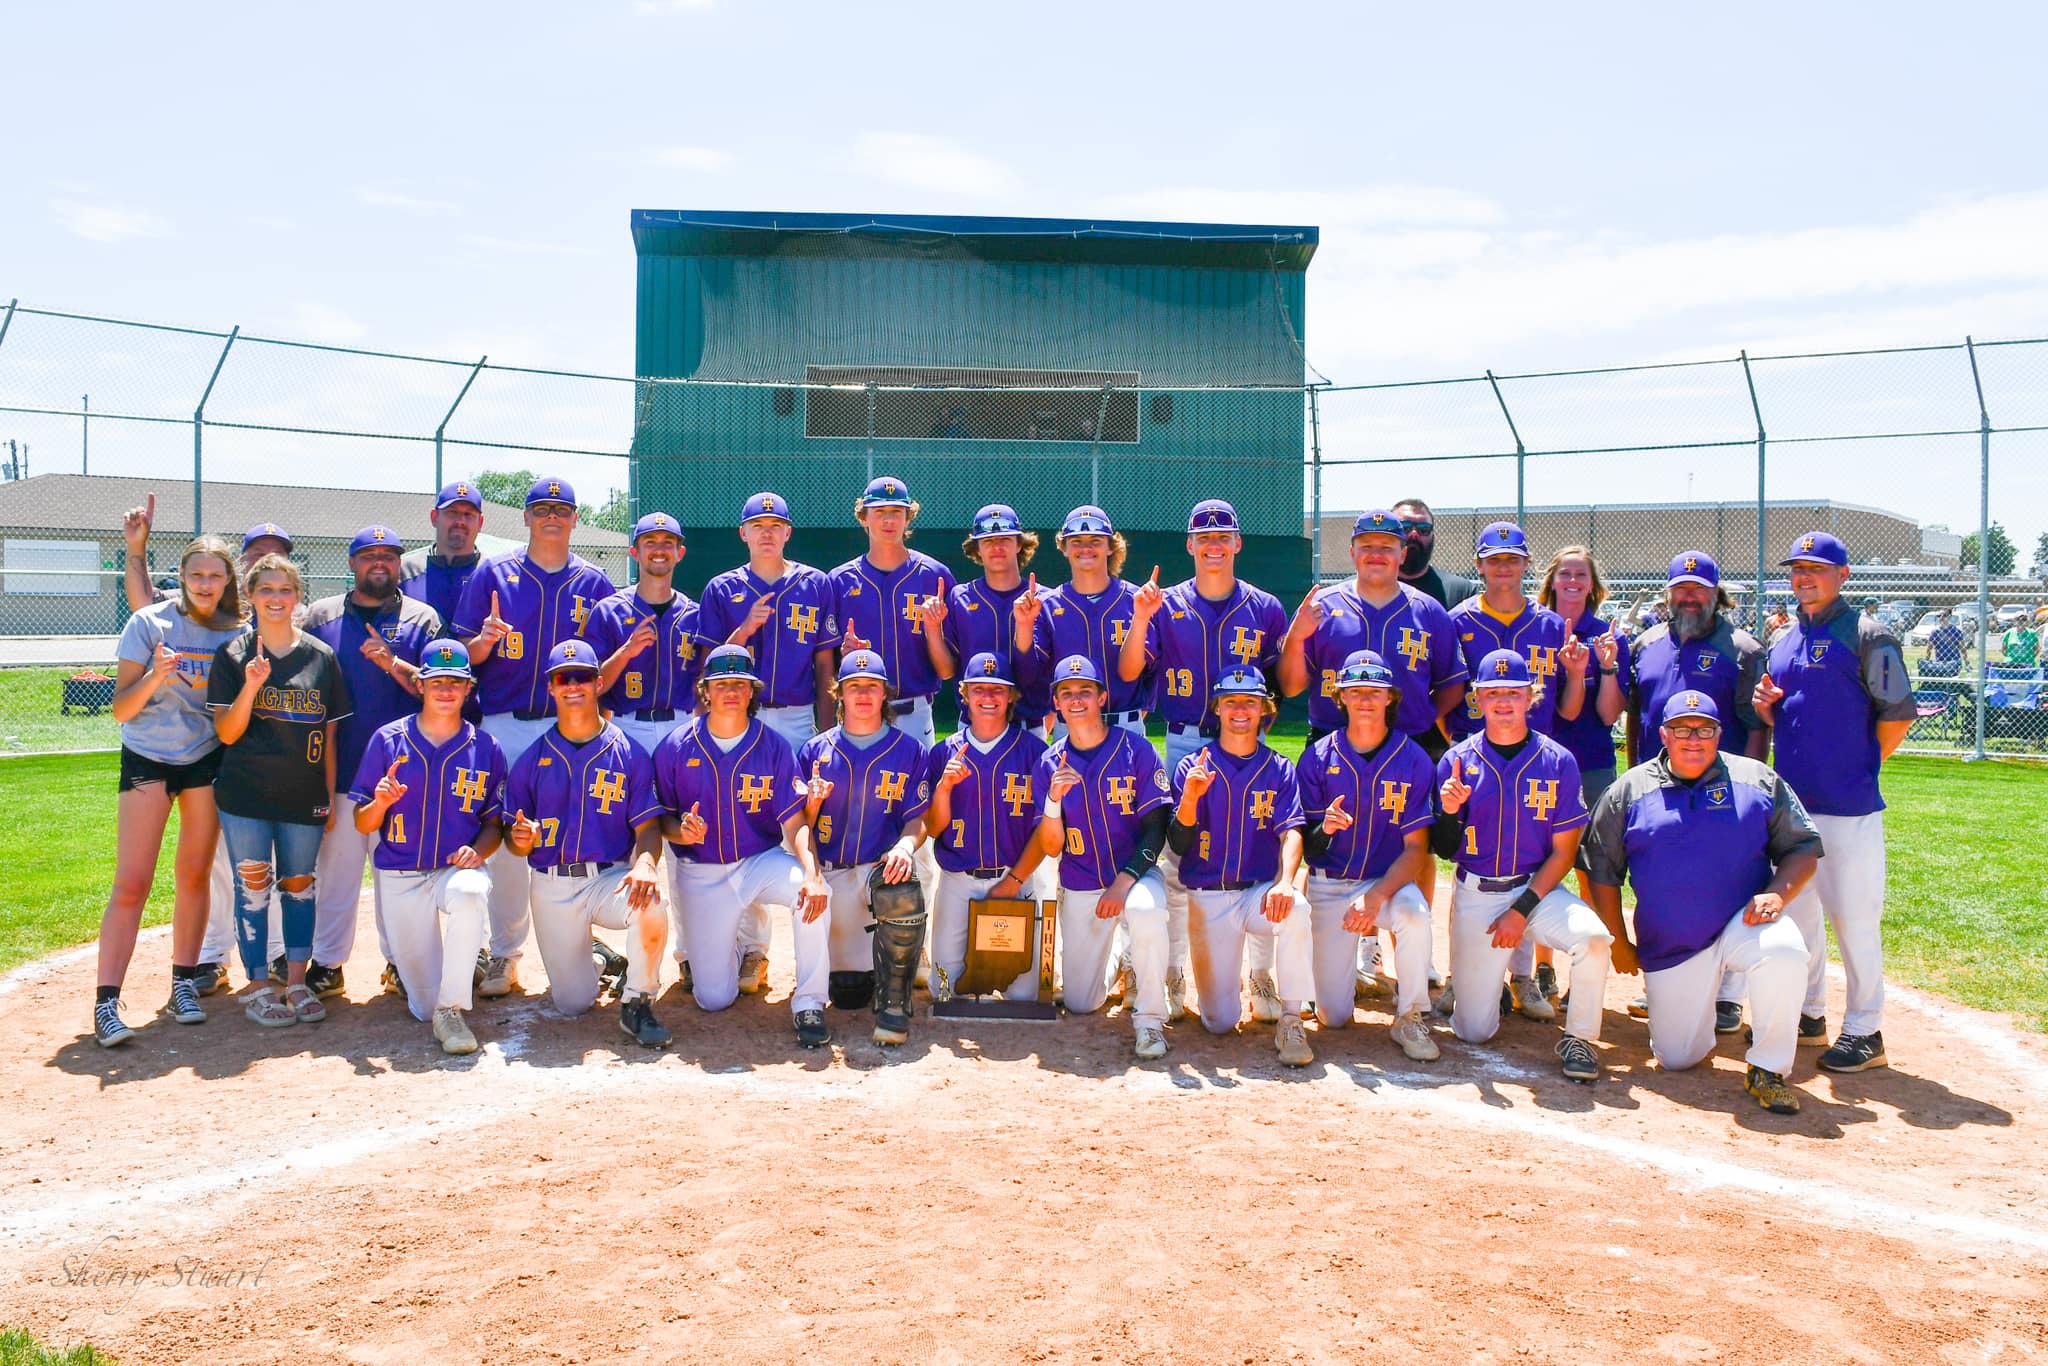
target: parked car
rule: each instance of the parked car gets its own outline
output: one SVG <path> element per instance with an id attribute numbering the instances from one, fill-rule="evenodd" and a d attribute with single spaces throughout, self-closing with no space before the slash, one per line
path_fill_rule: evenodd
<path id="1" fill-rule="evenodd" d="M 1933 632 L 1940 623 L 1943 608 L 1931 608 L 1903 636 L 1904 643 L 1917 648 L 1926 646 Z M 1962 630 L 1966 637 L 1974 637 L 1975 621 L 1974 614 L 1966 618 L 1959 609 L 1951 609 L 1951 618 L 1956 626 Z"/>
<path id="2" fill-rule="evenodd" d="M 2032 617 L 2032 609 L 2025 604 L 2008 604 L 1996 609 L 1993 619 L 1993 629 L 2003 632 Z"/>

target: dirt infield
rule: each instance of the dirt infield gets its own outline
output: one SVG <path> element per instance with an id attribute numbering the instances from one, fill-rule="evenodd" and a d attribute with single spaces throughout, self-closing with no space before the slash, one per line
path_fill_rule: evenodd
<path id="1" fill-rule="evenodd" d="M 612 1007 L 564 1021 L 536 990 L 475 1012 L 482 1053 L 447 1059 L 393 997 L 374 997 L 374 949 L 357 955 L 349 995 L 322 1025 L 261 1032 L 219 996 L 204 1028 L 150 1022 L 126 1048 L 103 1052 L 89 1038 L 90 956 L 66 954 L 0 979 L 1 1318 L 57 1343 L 91 1339 L 126 1362 L 711 1361 L 1067 1362 L 1485 1360 L 2024 1361 L 2048 1359 L 2048 1052 L 1995 1017 L 1897 992 L 1886 1023 L 1892 1070 L 1833 1079 L 1800 1055 L 1801 1116 L 1767 1116 L 1741 1090 L 1738 1040 L 1689 1075 L 1650 1065 L 1645 1028 L 1621 1013 L 1633 981 L 1611 985 L 1603 1082 L 1578 1087 L 1557 1075 L 1553 1027 L 1511 1019 L 1493 1048 L 1467 1049 L 1440 1028 L 1441 1063 L 1409 1064 L 1387 1039 L 1385 1001 L 1363 1002 L 1352 1030 L 1311 1033 L 1320 1058 L 1298 1073 L 1277 1066 L 1264 1027 L 1217 1040 L 1182 1022 L 1163 1064 L 1130 1065 L 1128 1023 L 1113 1014 L 1042 1026 L 917 1022 L 910 1045 L 886 1052 L 866 1041 L 866 1019 L 834 1015 L 835 1048 L 803 1054 L 788 1027 L 787 947 L 778 946 L 770 995 L 708 1017 L 671 990 L 659 1013 L 679 1037 L 669 1054 L 643 1054 L 619 1032 Z M 146 935 L 131 976 L 132 1023 L 144 1021 L 168 978 L 168 939 Z"/>

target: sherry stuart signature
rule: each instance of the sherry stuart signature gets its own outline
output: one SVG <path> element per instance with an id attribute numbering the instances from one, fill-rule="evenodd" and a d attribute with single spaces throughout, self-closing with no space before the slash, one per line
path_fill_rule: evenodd
<path id="1" fill-rule="evenodd" d="M 110 1233 L 87 1254 L 67 1256 L 62 1263 L 62 1283 L 67 1288 L 100 1292 L 109 1297 L 102 1312 L 113 1313 L 124 1310 L 144 1289 L 216 1291 L 261 1289 L 272 1260 L 267 1256 L 253 1265 L 229 1266 L 197 1254 L 180 1254 L 167 1261 L 136 1262 L 120 1260 L 112 1255 L 123 1236 Z"/>

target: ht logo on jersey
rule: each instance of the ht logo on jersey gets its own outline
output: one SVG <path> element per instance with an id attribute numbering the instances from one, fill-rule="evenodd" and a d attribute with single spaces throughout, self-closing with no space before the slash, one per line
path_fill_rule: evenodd
<path id="1" fill-rule="evenodd" d="M 581 634 L 590 612 L 590 606 L 582 595 L 572 595 L 571 616 L 578 634 Z"/>
<path id="2" fill-rule="evenodd" d="M 1558 785 L 1556 780 L 1541 781 L 1533 779 L 1528 781 L 1524 805 L 1534 812 L 1536 820 L 1547 820 L 1558 799 L 1557 793 Z"/>
<path id="3" fill-rule="evenodd" d="M 808 644 L 812 635 L 818 631 L 818 610 L 815 605 L 791 604 L 787 626 L 796 635 L 800 644 Z"/>
<path id="4" fill-rule="evenodd" d="M 1120 648 L 1128 639 L 1130 626 L 1130 621 L 1126 619 L 1120 619 L 1110 622 L 1111 642 Z"/>
<path id="5" fill-rule="evenodd" d="M 613 803 L 625 800 L 625 773 L 598 768 L 594 780 L 588 791 L 588 795 L 597 801 L 601 814 L 610 814 Z"/>
<path id="6" fill-rule="evenodd" d="M 1556 649 L 1552 647 L 1532 646 L 1528 652 L 1528 660 L 1532 676 L 1539 679 L 1546 679 L 1556 674 Z"/>
<path id="7" fill-rule="evenodd" d="M 922 619 L 920 613 L 920 597 L 916 593 L 908 592 L 904 594 L 904 606 L 901 614 L 903 619 L 914 626 L 921 624 Z"/>
<path id="8" fill-rule="evenodd" d="M 1265 829 L 1274 815 L 1276 790 L 1269 789 L 1252 792 L 1248 815 L 1257 822 L 1258 828 Z"/>
<path id="9" fill-rule="evenodd" d="M 1428 660 L 1428 635 L 1405 625 L 1401 630 L 1400 639 L 1395 651 L 1406 660 L 1410 670 L 1418 668 Z"/>
<path id="10" fill-rule="evenodd" d="M 1380 795 L 1377 805 L 1380 810 L 1388 812 L 1393 823 L 1398 825 L 1405 810 L 1410 784 L 1405 782 L 1398 783 L 1384 779 L 1380 784 Z"/>
<path id="11" fill-rule="evenodd" d="M 1234 638 L 1228 649 L 1243 665 L 1250 666 L 1255 662 L 1263 644 L 1263 630 L 1249 630 L 1241 626 L 1235 629 Z"/>
<path id="12" fill-rule="evenodd" d="M 450 788 L 450 794 L 462 800 L 461 810 L 465 813 L 472 813 L 475 803 L 484 799 L 486 795 L 485 771 L 458 767 L 455 779 Z"/>
<path id="13" fill-rule="evenodd" d="M 883 804 L 885 811 L 903 800 L 908 772 L 889 772 L 885 771 L 879 774 L 874 796 Z"/>
<path id="14" fill-rule="evenodd" d="M 749 814 L 758 813 L 763 802 L 771 798 L 773 794 L 772 782 L 768 777 L 750 774 L 741 774 L 734 800 L 745 803 Z"/>
<path id="15" fill-rule="evenodd" d="M 1123 814 L 1128 815 L 1132 814 L 1136 795 L 1136 776 L 1110 777 L 1106 782 L 1106 800 L 1116 805 Z"/>
<path id="16" fill-rule="evenodd" d="M 1032 799 L 1032 779 L 1013 773 L 1005 776 L 1005 782 L 1001 800 L 1008 805 L 1010 815 L 1018 817 L 1023 816 Z"/>

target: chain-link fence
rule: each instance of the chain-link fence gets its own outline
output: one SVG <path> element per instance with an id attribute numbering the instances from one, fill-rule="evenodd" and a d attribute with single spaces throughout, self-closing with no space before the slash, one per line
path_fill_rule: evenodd
<path id="1" fill-rule="evenodd" d="M 127 616 L 122 514 L 156 495 L 152 569 L 162 575 L 196 527 L 232 536 L 263 520 L 287 526 L 315 597 L 347 588 L 346 541 L 372 521 L 428 544 L 430 492 L 452 478 L 482 478 L 487 494 L 484 549 L 520 544 L 522 474 L 569 479 L 585 508 L 575 548 L 627 581 L 626 533 L 639 509 L 671 511 L 691 534 L 680 586 L 694 588 L 741 557 L 731 526 L 746 495 L 772 487 L 795 505 L 798 558 L 830 565 L 860 550 L 850 507 L 864 480 L 883 471 L 907 480 L 922 503 L 920 548 L 958 560 L 956 534 L 981 503 L 1004 500 L 1044 533 L 1080 502 L 1103 505 L 1131 540 L 1132 576 L 1158 563 L 1177 576 L 1186 508 L 1203 497 L 1231 497 L 1247 529 L 1244 576 L 1284 594 L 1348 574 L 1351 513 L 1417 496 L 1434 507 L 1438 563 L 1463 569 L 1480 526 L 1510 516 L 1527 526 L 1538 567 L 1564 545 L 1590 546 L 1610 586 L 1610 614 L 1637 627 L 1659 609 L 1666 564 L 1680 550 L 1704 550 L 1719 562 L 1746 626 L 1790 596 L 1775 562 L 1796 534 L 1821 527 L 1844 537 L 1857 561 L 1851 595 L 1876 598 L 1914 662 L 1923 716 L 1907 743 L 1931 751 L 2048 753 L 2048 699 L 2032 617 L 2044 598 L 2035 554 L 2048 549 L 2048 427 L 2048 341 L 2015 341 L 1367 385 L 1166 385 L 1147 371 L 813 366 L 785 383 L 629 378 L 315 345 L 224 330 L 158 326 L 7 305 L 0 326 L 0 754 L 113 747 L 118 734 L 104 707 L 117 633 Z M 1048 545 L 1034 567 L 1053 582 L 1064 569 Z M 1954 608 L 1961 631 L 1938 630 L 1940 607 Z"/>

